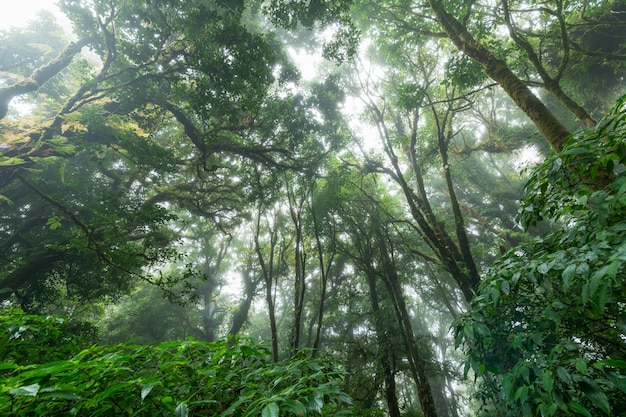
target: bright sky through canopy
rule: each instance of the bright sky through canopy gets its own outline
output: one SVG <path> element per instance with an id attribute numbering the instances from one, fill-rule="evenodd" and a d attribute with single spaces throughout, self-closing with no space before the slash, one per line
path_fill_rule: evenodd
<path id="1" fill-rule="evenodd" d="M 58 8 L 55 0 L 0 0 L 1 7 L 0 20 L 0 29 L 7 29 L 13 26 L 18 27 L 23 26 L 29 21 L 35 18 L 38 11 L 44 9 L 49 10 L 58 15 Z"/>

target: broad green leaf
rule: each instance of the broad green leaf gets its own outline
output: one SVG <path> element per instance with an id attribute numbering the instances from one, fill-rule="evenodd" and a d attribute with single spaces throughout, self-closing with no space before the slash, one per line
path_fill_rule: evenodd
<path id="1" fill-rule="evenodd" d="M 572 411 L 576 413 L 580 414 L 586 417 L 592 417 L 592 416 L 588 410 L 582 405 L 577 403 L 568 403 L 568 408 Z"/>
<path id="2" fill-rule="evenodd" d="M 604 359 L 597 362 L 600 363 L 606 366 L 609 366 L 617 368 L 626 369 L 626 361 L 622 360 L 608 359 Z"/>
<path id="3" fill-rule="evenodd" d="M 251 347 L 244 345 L 243 344 L 240 348 L 241 352 L 245 354 L 246 355 L 252 356 L 256 356 L 258 353 L 256 350 Z"/>
<path id="4" fill-rule="evenodd" d="M 547 393 L 551 393 L 553 389 L 554 385 L 554 380 L 551 375 L 547 372 L 542 373 L 542 384 Z"/>
<path id="5" fill-rule="evenodd" d="M 569 264 L 565 269 L 562 274 L 563 281 L 564 287 L 564 291 L 568 290 L 573 279 L 577 268 L 576 264 Z"/>
<path id="6" fill-rule="evenodd" d="M 153 383 L 143 384 L 141 386 L 141 400 L 143 401 L 157 384 L 156 382 L 151 382 Z"/>
<path id="7" fill-rule="evenodd" d="M 279 416 L 279 412 L 280 410 L 278 404 L 274 402 L 270 402 L 263 408 L 262 413 L 262 417 L 277 417 Z"/>
<path id="8" fill-rule="evenodd" d="M 527 401 L 528 397 L 528 395 L 529 387 L 525 385 L 518 387 L 514 395 L 514 400 L 519 402 L 523 404 Z"/>
<path id="9" fill-rule="evenodd" d="M 621 375 L 616 373 L 609 373 L 607 377 L 612 384 L 618 389 L 623 392 L 626 393 L 626 376 Z"/>
<path id="10" fill-rule="evenodd" d="M 513 395 L 514 391 L 514 381 L 513 377 L 510 373 L 505 375 L 502 381 L 502 389 L 505 395 L 510 397 Z"/>
<path id="11" fill-rule="evenodd" d="M 589 149 L 585 148 L 579 148 L 573 148 L 567 149 L 561 152 L 561 155 L 577 155 L 589 152 Z"/>
<path id="12" fill-rule="evenodd" d="M 39 393 L 39 397 L 59 398 L 61 399 L 77 401 L 82 400 L 82 398 L 74 392 L 67 390 L 56 390 L 53 388 L 49 389 L 42 389 Z"/>
<path id="13" fill-rule="evenodd" d="M 288 412 L 294 415 L 305 415 L 306 411 L 306 407 L 300 401 L 291 399 L 287 399 L 282 405 L 283 410 Z"/>
<path id="14" fill-rule="evenodd" d="M 18 396 L 36 396 L 39 391 L 40 387 L 40 385 L 36 383 L 34 384 L 19 387 L 8 391 L 11 395 Z"/>
<path id="15" fill-rule="evenodd" d="M 572 376 L 564 367 L 560 366 L 557 369 L 557 374 L 562 381 L 567 385 L 571 385 L 572 383 Z"/>
<path id="16" fill-rule="evenodd" d="M 0 370 L 13 369 L 15 369 L 19 367 L 20 366 L 15 363 L 9 362 L 2 362 L 4 363 L 0 363 Z M 3 292 L 9 292 L 12 290 L 8 289 L 0 289 L 0 294 Z M 7 291 L 2 291 L 5 290 Z"/>
<path id="17" fill-rule="evenodd" d="M 575 361 L 575 366 L 576 368 L 581 374 L 586 375 L 588 374 L 588 369 L 587 362 L 583 359 L 579 359 Z"/>
<path id="18" fill-rule="evenodd" d="M 319 412 L 322 410 L 323 406 L 323 401 L 322 396 L 318 393 L 316 393 L 308 397 L 308 409 L 311 410 Z"/>
<path id="19" fill-rule="evenodd" d="M 189 413 L 189 409 L 187 404 L 183 402 L 178 404 L 174 412 L 175 417 L 188 417 Z"/>
<path id="20" fill-rule="evenodd" d="M 609 401 L 605 393 L 594 383 L 581 383 L 581 386 L 586 396 L 594 405 L 602 410 L 605 414 L 610 414 L 610 406 Z"/>

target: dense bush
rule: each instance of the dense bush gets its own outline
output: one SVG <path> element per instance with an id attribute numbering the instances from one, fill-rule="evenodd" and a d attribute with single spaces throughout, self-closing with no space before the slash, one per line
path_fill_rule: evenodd
<path id="1" fill-rule="evenodd" d="M 602 415 L 626 415 L 626 210 L 626 97 L 621 99 L 596 130 L 576 134 L 563 152 L 547 159 L 532 175 L 526 187 L 527 196 L 522 203 L 520 218 L 526 228 L 542 220 L 549 223 L 551 231 L 511 251 L 495 265 L 480 286 L 471 310 L 456 322 L 457 338 L 466 348 L 469 357 L 468 366 L 484 381 L 477 395 L 484 407 L 485 414 L 496 415 L 552 416 L 581 415 L 588 417 Z"/>
<path id="2" fill-rule="evenodd" d="M 12 312 L 3 315 L 0 373 L 1 377 L 0 415 L 25 416 L 232 416 L 255 416 L 272 417 L 288 415 L 349 415 L 350 399 L 340 391 L 342 376 L 329 361 L 311 359 L 305 355 L 278 362 L 269 361 L 269 351 L 264 346 L 242 339 L 206 343 L 190 340 L 160 344 L 155 346 L 122 344 L 111 346 L 91 346 L 78 352 L 80 341 L 62 332 L 63 320 L 58 318 L 43 318 Z"/>

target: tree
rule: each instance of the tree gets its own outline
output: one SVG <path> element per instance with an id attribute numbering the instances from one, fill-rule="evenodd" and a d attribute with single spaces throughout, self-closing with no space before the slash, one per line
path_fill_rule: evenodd
<path id="1" fill-rule="evenodd" d="M 68 246 L 100 261 L 104 270 L 111 269 L 127 290 L 135 277 L 159 284 L 166 282 L 143 272 L 171 257 L 174 237 L 165 230 L 171 214 L 167 209 L 172 204 L 194 215 L 207 218 L 219 228 L 233 228 L 250 197 L 255 170 L 299 169 L 313 165 L 335 146 L 338 138 L 323 118 L 313 119 L 309 110 L 316 107 L 325 116 L 330 102 L 293 92 L 287 84 L 298 77 L 275 37 L 254 25 L 243 4 L 190 2 L 178 6 L 164 1 L 151 8 L 140 2 L 95 2 L 87 4 L 70 0 L 62 2 L 62 8 L 73 21 L 79 40 L 50 61 L 31 71 L 36 82 L 27 91 L 45 92 L 39 85 L 78 66 L 83 71 L 61 81 L 65 91 L 57 91 L 58 102 L 53 112 L 46 114 L 32 126 L 24 126 L 20 120 L 7 120 L 4 130 L 9 145 L 0 157 L 0 193 L 7 209 L 4 254 L 10 261 L 2 277 L 3 296 L 14 295 L 39 274 L 65 281 L 70 269 L 45 271 L 58 265 L 71 266 L 65 252 L 36 244 L 51 241 L 59 247 Z M 37 171 L 55 162 L 61 171 L 53 181 L 54 193 L 39 183 Z M 84 174 L 95 184 L 89 190 L 86 183 L 63 184 L 64 171 L 75 173 L 88 167 L 81 162 L 88 160 L 91 171 Z M 89 67 L 75 56 L 83 45 L 100 58 L 100 68 Z M 90 286 L 98 296 L 115 295 L 114 286 L 91 280 Z M 2 87 L 8 98 L 24 92 L 19 82 Z M 20 245 L 37 247 L 38 258 L 25 259 L 25 251 L 15 251 Z M 20 240 L 27 233 L 47 233 L 50 240 Z M 57 232 L 67 232 L 66 238 L 49 235 L 44 224 L 49 220 Z M 93 196 L 109 196 L 95 209 Z M 25 60 L 23 72 L 39 64 Z M 118 214 L 105 213 L 111 207 L 119 208 Z M 81 194 L 70 188 L 83 186 Z M 67 230 L 56 226 L 67 223 Z"/>
<path id="2" fill-rule="evenodd" d="M 601 26 L 614 19 L 606 10 L 619 10 L 619 6 L 610 2 L 594 7 L 588 7 L 585 1 L 564 5 L 563 1 L 557 1 L 554 6 L 533 6 L 533 2 L 522 3 L 517 7 L 507 0 L 500 2 L 498 9 L 480 2 L 446 4 L 440 0 L 434 0 L 412 7 L 401 1 L 373 2 L 344 2 L 341 7 L 312 7 L 303 2 L 290 2 L 286 6 L 281 0 L 274 0 L 272 10 L 275 21 L 291 27 L 298 18 L 307 28 L 317 23 L 323 27 L 333 21 L 343 24 L 348 35 L 336 39 L 351 51 L 356 51 L 354 43 L 358 33 L 349 17 L 348 7 L 356 16 L 376 16 L 360 27 L 364 31 L 380 22 L 397 28 L 396 43 L 418 43 L 428 38 L 445 48 L 442 38 L 447 38 L 459 51 L 481 66 L 484 73 L 497 83 L 528 117 L 556 152 L 561 150 L 571 132 L 554 114 L 544 101 L 530 90 L 530 86 L 538 86 L 549 92 L 585 125 L 592 126 L 595 122 L 588 111 L 571 97 L 577 92 L 566 92 L 561 81 L 571 71 L 576 72 L 576 58 L 610 60 L 612 68 L 619 68 L 623 59 L 623 52 L 618 46 L 613 54 L 581 48 L 576 39 L 580 39 L 579 23 L 591 21 Z M 497 29 L 502 23 L 508 27 L 510 39 L 503 37 Z M 526 30 L 530 21 L 541 24 L 536 32 Z M 521 55 L 523 59 L 516 62 L 506 57 L 516 58 Z M 523 68 L 521 73 L 516 71 L 519 66 Z M 532 13 L 539 14 L 539 20 Z"/>

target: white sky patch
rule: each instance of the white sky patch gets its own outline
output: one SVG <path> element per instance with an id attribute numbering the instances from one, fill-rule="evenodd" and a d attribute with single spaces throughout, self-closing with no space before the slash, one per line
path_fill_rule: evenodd
<path id="1" fill-rule="evenodd" d="M 296 65 L 301 73 L 302 79 L 306 81 L 310 81 L 314 79 L 318 76 L 319 72 L 318 70 L 324 59 L 319 52 L 312 54 L 307 52 L 303 49 L 297 49 L 290 47 L 287 50 L 291 59 Z"/>
<path id="2" fill-rule="evenodd" d="M 60 14 L 60 13 L 55 0 L 2 0 L 1 4 L 2 10 L 0 14 L 0 29 L 9 29 L 12 27 L 20 27 L 24 26 L 30 21 L 35 19 L 39 10 L 50 10 L 58 19 Z"/>

